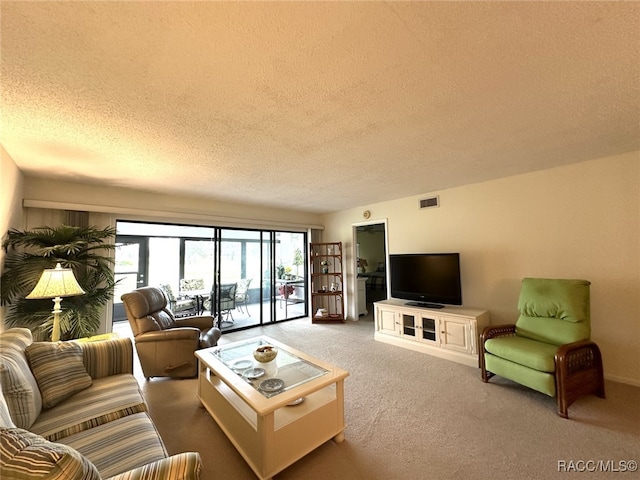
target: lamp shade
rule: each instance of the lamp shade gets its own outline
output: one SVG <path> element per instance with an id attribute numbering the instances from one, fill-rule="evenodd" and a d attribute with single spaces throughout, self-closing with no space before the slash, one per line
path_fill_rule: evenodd
<path id="1" fill-rule="evenodd" d="M 71 269 L 61 267 L 59 262 L 54 269 L 45 269 L 42 274 L 40 279 L 31 293 L 25 297 L 28 299 L 39 299 L 61 297 L 67 297 L 81 295 L 85 293 L 78 283 Z"/>

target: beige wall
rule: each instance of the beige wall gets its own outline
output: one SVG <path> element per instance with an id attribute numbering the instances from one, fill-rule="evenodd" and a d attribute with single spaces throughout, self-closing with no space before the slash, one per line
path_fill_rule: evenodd
<path id="1" fill-rule="evenodd" d="M 23 192 L 23 175 L 3 147 L 0 144 L 1 171 L 0 169 L 0 194 L 2 209 L 2 214 L 0 220 L 0 235 L 4 236 L 7 231 L 11 228 L 22 228 L 23 218 L 22 200 Z M 4 250 L 0 248 L 0 267 L 4 266 Z"/>
<path id="2" fill-rule="evenodd" d="M 3 237 L 10 228 L 22 228 L 23 216 L 22 202 L 23 182 L 23 176 L 11 158 L 2 146 L 0 146 L 0 157 L 1 161 L 0 180 L 0 203 L 2 210 L 2 214 L 0 218 L 0 235 Z M 4 330 L 4 307 L 0 307 L 0 331 Z M 4 266 L 5 252 L 0 247 L 0 272 Z"/>
<path id="3" fill-rule="evenodd" d="M 418 210 L 418 201 L 428 194 L 370 205 L 328 215 L 325 219 L 324 241 L 342 241 L 346 245 L 348 273 L 353 273 L 353 252 L 352 225 L 363 221 L 362 212 L 368 209 L 372 214 L 368 222 L 388 219 L 388 253 L 435 252 L 461 252 L 463 302 L 467 306 L 488 308 L 494 324 L 513 322 L 517 316 L 516 305 L 521 279 L 525 277 L 585 278 L 592 282 L 592 337 L 603 351 L 605 373 L 608 378 L 640 385 L 640 305 L 637 298 L 640 293 L 640 151 L 627 154 L 589 161 L 558 168 L 430 193 L 439 195 L 441 204 L 438 208 Z M 348 282 L 348 294 L 353 292 L 353 282 Z M 349 312 L 353 315 L 353 302 L 349 302 Z"/>

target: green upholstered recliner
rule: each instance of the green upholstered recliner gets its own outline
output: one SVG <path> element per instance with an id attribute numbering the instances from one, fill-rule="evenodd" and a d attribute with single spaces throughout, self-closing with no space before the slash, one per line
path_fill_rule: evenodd
<path id="1" fill-rule="evenodd" d="M 597 345 L 590 341 L 590 282 L 583 280 L 524 278 L 518 303 L 519 317 L 515 325 L 488 326 L 480 336 L 479 360 L 483 382 L 487 382 L 494 374 L 506 378 L 553 397 L 557 395 L 558 415 L 568 419 L 568 407 L 579 397 L 588 394 L 594 394 L 601 398 L 605 397 L 601 354 Z"/>

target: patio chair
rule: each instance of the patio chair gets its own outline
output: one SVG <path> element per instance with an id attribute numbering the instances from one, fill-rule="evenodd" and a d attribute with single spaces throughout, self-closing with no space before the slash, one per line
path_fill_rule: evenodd
<path id="1" fill-rule="evenodd" d="M 173 292 L 172 287 L 168 284 L 164 284 L 159 286 L 166 296 L 169 308 L 175 317 L 189 316 L 198 314 L 199 311 L 197 298 L 187 297 L 184 296 L 176 297 Z"/>
<path id="2" fill-rule="evenodd" d="M 231 311 L 236 308 L 236 297 L 237 283 L 221 284 L 220 287 L 220 318 L 221 322 L 226 322 L 233 323 L 234 321 Z M 215 304 L 214 300 L 215 292 L 213 287 L 208 299 L 207 297 L 204 301 L 204 309 L 211 311 L 212 316 L 214 314 Z"/>
<path id="3" fill-rule="evenodd" d="M 231 311 L 236 308 L 236 298 L 237 282 L 232 284 L 225 284 L 221 285 L 220 290 L 220 314 L 223 319 L 222 321 L 226 321 L 232 323 L 234 322 Z"/>
<path id="4" fill-rule="evenodd" d="M 187 299 L 194 299 L 196 302 L 196 313 L 199 315 L 204 313 L 204 302 L 205 284 L 203 279 L 181 279 L 179 285 L 179 290 L 180 298 Z"/>
<path id="5" fill-rule="evenodd" d="M 235 295 L 236 306 L 241 313 L 245 313 L 250 316 L 247 306 L 249 298 L 249 289 L 252 279 L 245 279 L 240 280 L 237 284 Z M 243 309 L 243 305 L 244 307 L 244 312 Z"/>

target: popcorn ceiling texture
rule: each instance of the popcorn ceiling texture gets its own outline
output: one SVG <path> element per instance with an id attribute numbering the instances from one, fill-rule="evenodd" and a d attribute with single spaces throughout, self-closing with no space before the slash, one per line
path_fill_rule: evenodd
<path id="1" fill-rule="evenodd" d="M 206 196 L 225 201 L 246 202 L 318 212 L 329 212 L 640 149 L 640 4 L 631 2 L 8 2 L 1 2 L 2 145 L 24 174 L 65 178 L 76 181 Z"/>

